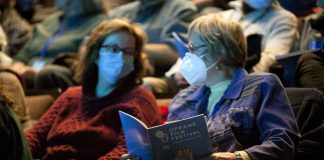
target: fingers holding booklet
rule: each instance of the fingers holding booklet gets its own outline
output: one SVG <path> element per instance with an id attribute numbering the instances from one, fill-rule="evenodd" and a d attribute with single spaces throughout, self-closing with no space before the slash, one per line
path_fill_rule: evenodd
<path id="1" fill-rule="evenodd" d="M 189 118 L 171 122 L 153 127 L 148 128 L 145 124 L 138 119 L 124 112 L 119 111 L 120 117 L 125 135 L 126 143 L 129 154 L 138 157 L 143 160 L 150 160 L 155 159 L 155 160 L 178 159 L 194 159 L 211 154 L 212 152 L 212 148 L 208 134 L 208 132 L 205 117 L 204 115 L 200 115 L 194 116 Z"/>

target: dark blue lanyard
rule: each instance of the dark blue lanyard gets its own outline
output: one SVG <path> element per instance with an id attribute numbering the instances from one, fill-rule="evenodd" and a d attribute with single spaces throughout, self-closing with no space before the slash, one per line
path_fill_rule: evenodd
<path id="1" fill-rule="evenodd" d="M 44 46 L 42 48 L 41 53 L 41 57 L 44 58 L 46 57 L 46 53 L 50 45 L 57 39 L 66 31 L 66 27 L 61 27 L 52 37 L 48 39 Z"/>

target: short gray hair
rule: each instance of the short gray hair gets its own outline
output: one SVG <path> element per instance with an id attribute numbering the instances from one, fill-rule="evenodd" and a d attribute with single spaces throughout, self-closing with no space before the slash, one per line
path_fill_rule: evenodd
<path id="1" fill-rule="evenodd" d="M 244 36 L 243 31 L 239 24 L 231 21 L 223 19 L 220 14 L 215 13 L 204 15 L 199 17 L 192 22 L 189 27 L 189 32 L 188 30 L 189 36 L 193 32 L 198 33 L 207 44 L 209 51 L 216 54 L 216 58 L 222 56 L 224 60 L 222 60 L 224 64 L 233 67 L 244 67 L 247 57 L 247 49 L 246 40 Z M 222 44 L 220 49 L 217 44 Z"/>

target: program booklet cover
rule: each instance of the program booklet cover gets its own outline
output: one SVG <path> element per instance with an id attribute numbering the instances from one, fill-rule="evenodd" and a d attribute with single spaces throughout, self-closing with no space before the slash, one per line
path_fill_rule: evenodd
<path id="1" fill-rule="evenodd" d="M 127 148 L 129 153 L 135 155 L 139 157 L 143 160 L 164 160 L 183 159 L 187 157 L 191 157 L 196 158 L 206 155 L 212 154 L 212 148 L 208 134 L 208 132 L 205 117 L 204 115 L 200 115 L 194 116 L 189 118 L 171 122 L 161 125 L 156 126 L 149 128 L 141 121 L 133 116 L 119 110 L 119 113 L 123 128 L 126 141 Z"/>

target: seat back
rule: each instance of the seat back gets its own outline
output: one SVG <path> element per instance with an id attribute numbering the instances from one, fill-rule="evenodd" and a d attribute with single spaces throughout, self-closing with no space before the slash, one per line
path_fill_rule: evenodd
<path id="1" fill-rule="evenodd" d="M 285 88 L 286 92 L 293 109 L 301 134 L 301 138 L 299 142 L 295 151 L 295 160 L 316 159 L 322 159 L 324 155 L 324 105 L 324 100 L 323 93 L 317 89 L 313 88 Z"/>

